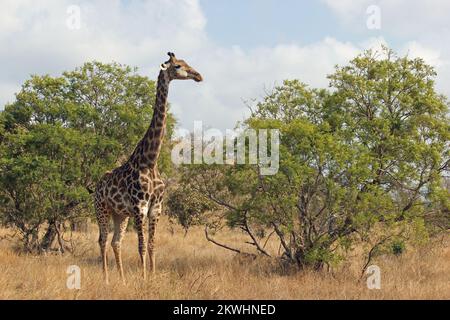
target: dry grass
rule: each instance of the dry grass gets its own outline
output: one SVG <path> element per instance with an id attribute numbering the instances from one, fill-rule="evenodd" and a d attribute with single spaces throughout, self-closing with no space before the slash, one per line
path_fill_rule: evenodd
<path id="1" fill-rule="evenodd" d="M 123 247 L 123 255 L 127 282 L 124 286 L 119 280 L 113 261 L 112 250 L 109 251 L 111 285 L 104 285 L 98 255 L 96 228 L 92 233 L 80 235 L 77 255 L 56 255 L 38 256 L 19 254 L 10 241 L 0 241 L 0 299 L 450 299 L 450 250 L 448 237 L 414 251 L 410 250 L 400 257 L 381 257 L 375 261 L 382 271 L 382 290 L 368 290 L 365 281 L 358 282 L 357 262 L 350 262 L 331 274 L 327 272 L 304 272 L 292 274 L 283 274 L 278 267 L 266 260 L 244 261 L 236 259 L 234 254 L 207 242 L 201 229 L 192 230 L 184 238 L 184 233 L 176 228 L 173 234 L 167 221 L 162 221 L 157 237 L 157 273 L 144 282 L 141 278 L 137 252 L 136 235 L 132 232 L 127 233 Z M 81 290 L 69 290 L 66 286 L 67 275 L 66 270 L 68 266 L 74 264 L 80 266 L 82 271 Z M 222 237 L 237 242 L 242 235 L 230 232 Z M 5 235 L 6 230 L 0 232 Z"/>

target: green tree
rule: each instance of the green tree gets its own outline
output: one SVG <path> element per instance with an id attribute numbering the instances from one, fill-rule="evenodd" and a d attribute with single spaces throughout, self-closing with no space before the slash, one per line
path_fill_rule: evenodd
<path id="1" fill-rule="evenodd" d="M 14 102 L 6 106 L 0 117 L 0 199 L 1 203 L 0 216 L 4 223 L 17 229 L 21 234 L 26 248 L 30 251 L 48 249 L 57 235 L 60 241 L 61 228 L 64 222 L 84 214 L 92 212 L 90 194 L 94 188 L 96 182 L 104 172 L 118 165 L 126 159 L 144 133 L 150 123 L 155 95 L 155 82 L 138 75 L 135 69 L 115 63 L 109 64 L 90 62 L 59 77 L 43 76 L 33 76 L 23 85 Z M 170 173 L 168 146 L 166 145 L 162 152 L 163 173 Z M 169 116 L 168 134 L 169 138 L 172 131 L 174 120 Z M 41 238 L 39 230 L 45 227 L 45 235 Z"/>
<path id="2" fill-rule="evenodd" d="M 446 98 L 436 93 L 434 87 L 435 71 L 420 59 L 398 58 L 391 50 L 385 49 L 379 54 L 368 51 L 354 59 L 346 67 L 338 67 L 335 73 L 329 77 L 332 90 L 311 89 L 297 80 L 286 81 L 257 104 L 243 128 L 275 128 L 281 131 L 279 172 L 272 176 L 262 176 L 257 165 L 215 166 L 186 166 L 182 168 L 182 187 L 185 193 L 193 193 L 220 208 L 211 218 L 211 211 L 204 210 L 203 214 L 208 217 L 207 229 L 220 228 L 225 225 L 240 229 L 249 236 L 249 242 L 259 253 L 272 256 L 278 254 L 265 249 L 266 240 L 273 235 L 277 236 L 282 249 L 281 257 L 303 268 L 307 266 L 319 268 L 326 264 L 337 263 L 355 243 L 367 244 L 370 259 L 374 253 L 407 241 L 426 239 L 432 227 L 430 217 L 438 217 L 448 223 L 449 194 L 443 183 L 442 177 L 449 168 L 449 146 L 450 128 Z M 171 209 L 173 215 L 183 215 L 177 206 Z M 218 244 L 236 251 L 241 251 L 224 244 Z M 192 222 L 206 223 L 201 218 Z"/>

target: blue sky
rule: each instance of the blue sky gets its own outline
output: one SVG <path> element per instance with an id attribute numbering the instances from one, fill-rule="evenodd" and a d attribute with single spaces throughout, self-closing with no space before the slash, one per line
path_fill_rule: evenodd
<path id="1" fill-rule="evenodd" d="M 335 64 L 344 64 L 365 49 L 388 45 L 401 54 L 421 57 L 434 66 L 439 73 L 437 81 L 438 90 L 450 96 L 450 1 L 446 0 L 282 0 L 95 0 L 3 0 L 0 15 L 0 109 L 6 103 L 14 100 L 14 94 L 31 74 L 45 74 L 58 75 L 65 70 L 70 70 L 90 60 L 115 61 L 139 67 L 139 73 L 155 79 L 161 62 L 165 60 L 167 51 L 173 51 L 203 74 L 205 81 L 200 84 L 186 82 L 174 84 L 169 97 L 173 111 L 181 127 L 192 130 L 194 121 L 203 121 L 205 125 L 222 129 L 231 128 L 249 112 L 242 100 L 261 99 L 265 92 L 285 79 L 297 78 L 313 87 L 327 87 L 326 75 L 333 72 Z M 366 12 L 374 4 L 379 11 L 380 29 L 368 29 L 367 20 L 372 16 Z M 71 15 L 67 10 L 72 5 L 76 5 L 80 12 L 80 28 L 69 28 L 67 22 Z"/>
<path id="2" fill-rule="evenodd" d="M 280 43 L 295 43 L 304 45 L 314 43 L 326 36 L 346 41 L 359 42 L 371 37 L 384 35 L 394 45 L 402 41 L 412 40 L 407 36 L 399 37 L 394 36 L 387 30 L 370 30 L 365 27 L 367 15 L 363 6 L 360 15 L 357 19 L 361 22 L 358 28 L 341 22 L 338 15 L 323 1 L 299 0 L 285 0 L 281 1 L 271 0 L 233 0 L 221 1 L 201 0 L 200 3 L 207 19 L 206 30 L 211 37 L 220 44 L 228 46 L 238 45 L 246 49 L 258 46 L 274 46 Z"/>
<path id="3" fill-rule="evenodd" d="M 281 43 L 297 42 L 305 44 L 317 41 L 325 35 L 339 37 L 348 35 L 339 25 L 336 18 L 323 2 L 287 0 L 282 1 L 266 0 L 255 0 L 241 1 L 237 0 L 219 1 L 210 1 L 204 0 L 200 2 L 208 20 L 206 27 L 207 32 L 217 41 L 224 45 L 241 45 L 244 49 L 262 45 L 271 46 Z"/>

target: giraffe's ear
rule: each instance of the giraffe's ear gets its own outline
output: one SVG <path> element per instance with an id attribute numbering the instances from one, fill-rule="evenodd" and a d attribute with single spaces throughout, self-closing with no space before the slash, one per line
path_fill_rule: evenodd
<path id="1" fill-rule="evenodd" d="M 160 69 L 164 71 L 168 69 L 168 65 L 164 63 L 162 65 L 161 63 Z"/>

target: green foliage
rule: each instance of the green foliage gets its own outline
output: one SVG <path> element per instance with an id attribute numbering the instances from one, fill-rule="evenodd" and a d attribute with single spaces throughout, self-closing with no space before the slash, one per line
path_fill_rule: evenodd
<path id="1" fill-rule="evenodd" d="M 200 225 L 205 223 L 204 216 L 205 212 L 210 212 L 217 209 L 217 206 L 207 201 L 200 195 L 189 190 L 179 188 L 171 191 L 171 195 L 167 204 L 170 209 L 168 213 L 169 217 L 177 220 L 177 222 L 187 230 L 190 227 L 194 225 Z"/>
<path id="2" fill-rule="evenodd" d="M 405 250 L 405 243 L 402 241 L 395 241 L 392 245 L 392 252 L 393 254 L 398 256 L 402 254 Z"/>
<path id="3" fill-rule="evenodd" d="M 369 239 L 379 237 L 378 244 L 395 237 L 397 245 L 401 241 L 425 239 L 432 222 L 430 215 L 439 216 L 449 224 L 448 207 L 449 191 L 444 186 L 442 178 L 449 168 L 449 146 L 450 128 L 447 99 L 434 91 L 434 70 L 420 59 L 398 58 L 391 50 L 385 49 L 381 53 L 367 52 L 353 60 L 346 67 L 338 67 L 330 79 L 331 90 L 311 89 L 297 80 L 286 81 L 256 105 L 250 118 L 243 124 L 243 128 L 261 129 L 276 128 L 281 131 L 279 172 L 272 176 L 261 176 L 256 165 L 216 166 L 187 166 L 182 169 L 181 183 L 193 193 L 197 193 L 220 207 L 216 218 L 223 217 L 223 222 L 234 228 L 240 228 L 250 236 L 250 242 L 262 253 L 266 252 L 262 244 L 264 235 L 275 233 L 283 249 L 282 256 L 302 267 L 311 266 L 318 268 L 325 264 L 334 263 L 341 258 L 338 253 L 348 250 L 358 241 L 369 243 Z"/>
<path id="4" fill-rule="evenodd" d="M 92 212 L 89 192 L 94 189 L 96 181 L 108 170 L 122 163 L 132 151 L 150 123 L 155 95 L 155 83 L 145 77 L 140 76 L 130 67 L 114 63 L 110 64 L 91 62 L 71 72 L 65 72 L 61 77 L 33 76 L 25 82 L 13 103 L 6 106 L 0 117 L 0 200 L 2 204 L 0 211 L 0 217 L 4 223 L 16 227 L 22 234 L 27 247 L 33 249 L 40 246 L 38 232 L 44 225 L 54 226 L 85 212 Z M 169 171 L 169 161 L 165 161 L 169 156 L 168 147 L 164 147 L 162 158 L 165 165 L 162 171 Z M 169 117 L 169 136 L 173 127 L 173 119 Z"/>

